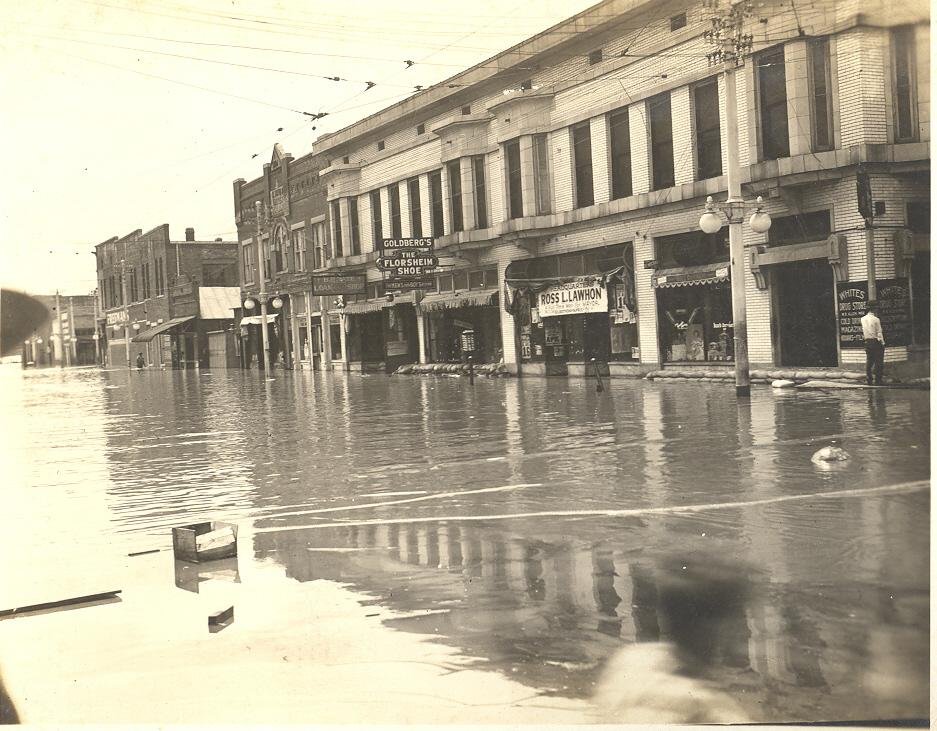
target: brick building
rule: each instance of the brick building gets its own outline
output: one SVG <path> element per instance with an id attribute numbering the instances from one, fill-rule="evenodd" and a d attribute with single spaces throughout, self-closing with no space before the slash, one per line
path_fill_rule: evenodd
<path id="1" fill-rule="evenodd" d="M 35 299 L 44 305 L 49 314 L 48 319 L 37 328 L 23 344 L 22 361 L 23 365 L 47 366 L 51 365 L 66 366 L 92 365 L 96 362 L 95 325 L 95 295 L 56 295 L 34 295 Z"/>
<path id="2" fill-rule="evenodd" d="M 329 231 L 327 271 L 366 273 L 368 294 L 341 310 L 341 358 L 346 368 L 459 359 L 459 333 L 473 329 L 484 359 L 502 358 L 512 371 L 582 375 L 593 358 L 614 374 L 637 374 L 663 367 L 729 368 L 734 355 L 727 229 L 705 236 L 698 226 L 707 196 L 726 200 L 726 116 L 724 77 L 707 59 L 713 48 L 704 37 L 719 3 L 606 1 L 470 69 L 314 143 L 313 152 L 325 158 Z M 749 350 L 752 367 L 858 367 L 865 360 L 850 312 L 864 305 L 868 264 L 864 221 L 858 210 L 857 175 L 867 174 L 874 208 L 874 267 L 879 298 L 888 302 L 886 358 L 895 366 L 929 359 L 929 37 L 927 5 L 848 1 L 820 3 L 769 1 L 751 6 L 744 30 L 753 35 L 753 48 L 736 74 L 741 180 L 746 201 L 762 195 L 774 223 L 766 235 L 745 228 L 744 285 L 748 308 Z M 433 236 L 440 263 L 432 293 L 398 292 L 391 302 L 376 263 L 380 238 Z"/>
<path id="3" fill-rule="evenodd" d="M 234 182 L 234 208 L 240 246 L 239 271 L 243 301 L 254 307 L 240 310 L 241 363 L 245 367 L 263 365 L 260 296 L 263 290 L 268 310 L 267 330 L 272 364 L 291 368 L 304 363 L 314 368 L 331 368 L 333 350 L 338 356 L 340 345 L 337 315 L 330 315 L 333 299 L 313 293 L 311 272 L 323 268 L 329 253 L 326 226 L 325 189 L 318 176 L 324 162 L 321 157 L 309 154 L 296 160 L 278 144 L 273 149 L 270 162 L 263 165 L 263 176 L 249 182 L 239 179 Z M 264 262 L 258 261 L 258 230 Z M 256 203 L 260 203 L 261 217 L 258 228 Z M 261 264 L 266 278 L 263 285 L 260 280 Z M 323 339 L 324 328 L 330 335 Z"/>
<path id="4" fill-rule="evenodd" d="M 236 241 L 196 241 L 193 228 L 186 229 L 184 241 L 170 240 L 168 223 L 144 233 L 138 229 L 123 237 L 114 237 L 95 247 L 98 285 L 98 311 L 97 334 L 102 363 L 116 367 L 131 364 L 141 352 L 146 366 L 207 367 L 210 360 L 210 333 L 228 333 L 224 344 L 212 365 L 226 366 L 233 351 L 233 310 L 239 303 Z M 202 313 L 200 304 L 203 294 L 211 303 L 211 311 Z"/>

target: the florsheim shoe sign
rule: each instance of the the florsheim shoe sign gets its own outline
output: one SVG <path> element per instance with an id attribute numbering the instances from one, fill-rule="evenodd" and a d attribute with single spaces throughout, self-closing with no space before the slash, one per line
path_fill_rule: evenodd
<path id="1" fill-rule="evenodd" d="M 438 265 L 438 260 L 434 253 L 434 240 L 431 236 L 423 238 L 385 238 L 381 240 L 380 255 L 377 261 L 378 268 L 383 272 L 385 287 L 389 291 L 395 291 L 415 289 L 426 290 L 435 288 L 435 278 L 433 274 Z"/>

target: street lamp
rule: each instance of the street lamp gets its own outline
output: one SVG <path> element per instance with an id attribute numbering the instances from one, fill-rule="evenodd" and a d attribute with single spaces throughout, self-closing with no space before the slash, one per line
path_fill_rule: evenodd
<path id="1" fill-rule="evenodd" d="M 283 301 L 280 296 L 276 296 L 272 301 L 271 304 L 274 309 L 281 309 L 283 306 Z"/>
<path id="2" fill-rule="evenodd" d="M 256 302 L 252 299 L 248 297 L 243 304 L 245 309 L 249 311 L 254 309 L 256 306 Z"/>
<path id="3" fill-rule="evenodd" d="M 133 327 L 134 331 L 138 331 L 142 328 L 141 327 L 140 323 L 135 322 L 132 327 Z"/>

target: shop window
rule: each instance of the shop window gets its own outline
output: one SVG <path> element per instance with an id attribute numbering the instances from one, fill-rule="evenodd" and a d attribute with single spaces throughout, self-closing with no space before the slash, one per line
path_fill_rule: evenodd
<path id="1" fill-rule="evenodd" d="M 629 109 L 627 107 L 610 112 L 608 122 L 609 126 L 611 169 L 611 196 L 613 200 L 633 195 L 632 176 Z"/>
<path id="2" fill-rule="evenodd" d="M 343 249 L 342 232 L 340 212 L 340 206 L 338 201 L 332 201 L 330 204 L 330 211 L 332 223 L 332 239 L 334 243 L 334 252 L 336 257 L 343 257 Z"/>
<path id="3" fill-rule="evenodd" d="M 913 341 L 915 345 L 929 345 L 930 295 L 931 262 L 930 251 L 917 251 L 911 265 L 911 299 L 913 328 L 912 329 Z"/>
<path id="4" fill-rule="evenodd" d="M 661 354 L 664 362 L 730 362 L 734 359 L 731 296 L 731 287 L 726 283 L 657 289 Z"/>
<path id="5" fill-rule="evenodd" d="M 382 212 L 381 199 L 379 190 L 370 191 L 370 202 L 374 249 L 376 250 L 380 247 L 383 237 Z"/>
<path id="6" fill-rule="evenodd" d="M 720 112 L 717 80 L 714 78 L 695 86 L 693 90 L 695 121 L 697 162 L 697 179 L 701 180 L 722 175 Z"/>
<path id="7" fill-rule="evenodd" d="M 760 54 L 756 58 L 758 105 L 760 113 L 760 130 L 762 159 L 769 160 L 790 156 L 787 108 L 788 103 L 787 98 L 784 50 L 783 46 L 778 47 Z"/>
<path id="8" fill-rule="evenodd" d="M 470 272 L 469 275 L 468 288 L 471 290 L 484 288 L 484 272 L 480 270 Z"/>
<path id="9" fill-rule="evenodd" d="M 831 90 L 831 79 L 829 40 L 825 38 L 813 41 L 808 45 L 808 50 L 811 114 L 811 130 L 813 151 L 829 150 L 833 148 L 833 114 Z"/>
<path id="10" fill-rule="evenodd" d="M 476 227 L 480 229 L 488 227 L 487 198 L 487 191 L 485 169 L 485 159 L 483 155 L 479 155 L 472 158 L 474 191 L 474 197 L 476 217 Z"/>
<path id="11" fill-rule="evenodd" d="M 385 286 L 383 282 L 378 282 L 367 285 L 367 299 L 376 299 L 385 296 Z"/>
<path id="12" fill-rule="evenodd" d="M 462 201 L 461 167 L 459 159 L 448 162 L 446 168 L 449 181 L 449 195 L 451 226 L 452 232 L 461 232 L 464 228 Z"/>
<path id="13" fill-rule="evenodd" d="M 395 183 L 388 186 L 388 194 L 390 205 L 391 231 L 391 237 L 397 239 L 402 238 L 402 230 L 399 185 Z"/>
<path id="14" fill-rule="evenodd" d="M 356 255 L 361 254 L 360 233 L 358 207 L 357 198 L 353 197 L 348 198 L 349 217 L 351 246 L 351 255 Z"/>
<path id="15" fill-rule="evenodd" d="M 771 227 L 768 232 L 768 244 L 775 245 L 793 244 L 820 241 L 827 239 L 832 234 L 830 210 L 821 210 L 788 216 L 773 217 Z"/>
<path id="16" fill-rule="evenodd" d="M 612 280 L 608 287 L 609 307 L 608 323 L 609 333 L 609 361 L 635 361 L 640 359 L 638 333 L 637 310 L 633 261 L 634 257 L 632 244 L 622 245 L 618 261 L 624 268 L 618 278 Z"/>
<path id="17" fill-rule="evenodd" d="M 532 135 L 533 153 L 535 194 L 537 209 L 536 214 L 541 215 L 550 213 L 552 208 L 552 186 L 550 173 L 548 139 L 546 134 Z"/>
<path id="18" fill-rule="evenodd" d="M 924 199 L 920 201 L 912 201 L 907 204 L 907 226 L 913 233 L 930 234 L 930 201 Z"/>
<path id="19" fill-rule="evenodd" d="M 558 264 L 559 276 L 564 277 L 584 275 L 583 256 L 581 253 L 573 253 L 558 256 Z"/>
<path id="20" fill-rule="evenodd" d="M 453 275 L 440 275 L 437 280 L 437 287 L 439 292 L 449 292 L 453 291 Z"/>
<path id="21" fill-rule="evenodd" d="M 330 325 L 330 333 L 331 353 L 333 360 L 342 360 L 341 334 L 341 326 L 338 322 Z"/>
<path id="22" fill-rule="evenodd" d="M 667 236 L 663 236 L 655 238 L 655 249 L 658 268 L 663 269 L 729 262 L 728 234 L 724 228 L 715 234 L 706 234 L 700 231 L 695 231 Z"/>
<path id="23" fill-rule="evenodd" d="M 593 173 L 591 139 L 591 131 L 589 121 L 574 127 L 572 131 L 573 143 L 575 196 L 575 204 L 577 208 L 591 206 L 594 202 Z"/>
<path id="24" fill-rule="evenodd" d="M 484 288 L 498 288 L 498 274 L 496 268 L 492 268 L 484 270 Z"/>
<path id="25" fill-rule="evenodd" d="M 444 235 L 444 214 L 441 174 L 440 170 L 429 174 L 429 179 L 432 210 L 432 235 L 437 238 Z"/>
<path id="26" fill-rule="evenodd" d="M 523 216 L 522 183 L 521 161 L 518 140 L 512 140 L 504 144 L 506 162 L 508 203 L 509 219 L 519 218 Z"/>
<path id="27" fill-rule="evenodd" d="M 674 176 L 673 136 L 670 91 L 649 99 L 647 103 L 647 111 L 649 117 L 653 190 L 672 187 L 675 181 Z"/>
<path id="28" fill-rule="evenodd" d="M 407 181 L 409 210 L 411 225 L 411 236 L 415 238 L 420 238 L 423 236 L 422 225 L 422 213 L 419 180 L 418 178 L 412 178 Z"/>
<path id="29" fill-rule="evenodd" d="M 453 274 L 453 284 L 455 290 L 468 290 L 468 276 L 467 272 L 457 272 Z"/>
<path id="30" fill-rule="evenodd" d="M 915 54 L 914 29 L 910 25 L 892 29 L 893 66 L 894 70 L 893 80 L 895 103 L 895 141 L 900 142 L 913 141 L 917 139 L 916 121 Z"/>

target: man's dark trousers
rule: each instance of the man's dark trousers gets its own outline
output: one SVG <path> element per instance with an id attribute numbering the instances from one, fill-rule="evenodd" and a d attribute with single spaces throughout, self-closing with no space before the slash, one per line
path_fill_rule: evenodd
<path id="1" fill-rule="evenodd" d="M 873 385 L 873 370 L 874 372 L 874 385 L 882 385 L 883 381 L 884 355 L 884 344 L 877 339 L 865 339 L 867 384 Z"/>

